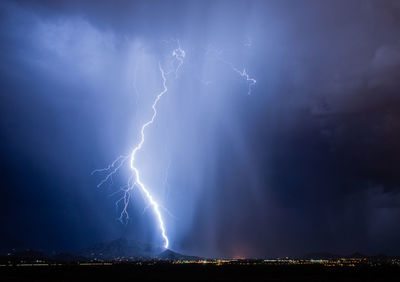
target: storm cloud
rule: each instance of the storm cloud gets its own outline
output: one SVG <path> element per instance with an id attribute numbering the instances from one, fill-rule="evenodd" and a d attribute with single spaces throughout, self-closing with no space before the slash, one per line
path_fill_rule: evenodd
<path id="1" fill-rule="evenodd" d="M 173 250 L 204 256 L 237 256 L 260 257 L 303 254 L 318 251 L 399 254 L 400 185 L 398 160 L 400 156 L 400 6 L 397 1 L 359 1 L 12 1 L 4 1 L 0 6 L 0 141 L 0 208 L 0 248 L 26 247 L 59 250 L 77 249 L 98 241 L 110 240 L 123 236 L 160 244 L 159 234 L 153 217 L 140 193 L 135 193 L 130 208 L 131 221 L 126 226 L 118 222 L 115 203 L 119 196 L 114 193 L 125 179 L 128 172 L 123 170 L 112 185 L 96 188 L 99 179 L 90 175 L 93 169 L 108 166 L 117 156 L 127 153 L 137 141 L 140 124 L 149 117 L 151 102 L 163 87 L 158 66 L 179 42 L 186 53 L 185 62 L 177 77 L 168 81 L 169 91 L 159 105 L 159 115 L 154 125 L 148 132 L 148 140 L 138 160 L 143 176 L 156 197 L 172 215 L 165 214 L 167 229 Z M 232 67 L 245 70 L 258 81 L 248 96 L 248 84 Z"/>

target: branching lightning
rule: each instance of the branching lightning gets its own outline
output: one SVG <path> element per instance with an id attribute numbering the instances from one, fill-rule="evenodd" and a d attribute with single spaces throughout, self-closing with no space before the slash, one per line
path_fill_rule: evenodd
<path id="1" fill-rule="evenodd" d="M 210 54 L 210 53 L 214 55 L 217 60 L 228 66 L 235 72 L 245 79 L 248 84 L 248 90 L 247 94 L 251 96 L 251 91 L 253 86 L 255 85 L 257 81 L 249 75 L 245 67 L 242 71 L 235 67 L 234 64 L 222 58 L 222 50 L 216 50 L 214 49 L 210 46 L 209 45 L 206 51 L 206 55 Z M 251 41 L 250 40 L 250 45 L 246 45 L 244 46 L 250 47 L 251 45 Z"/>
<path id="2" fill-rule="evenodd" d="M 160 209 L 162 207 L 154 199 L 149 190 L 142 181 L 139 169 L 135 163 L 136 154 L 141 150 L 145 142 L 145 131 L 155 120 L 157 116 L 157 106 L 162 96 L 166 94 L 168 90 L 167 85 L 167 75 L 173 71 L 176 77 L 180 68 L 182 67 L 185 56 L 185 52 L 180 46 L 172 51 L 172 56 L 177 63 L 172 63 L 174 69 L 166 73 L 159 62 L 159 70 L 161 74 L 163 89 L 156 97 L 151 107 L 153 112 L 151 118 L 142 125 L 140 132 L 140 141 L 133 149 L 129 155 L 125 156 L 121 155 L 106 168 L 94 170 L 91 174 L 103 172 L 108 173 L 104 179 L 97 185 L 99 187 L 111 179 L 113 175 L 117 173 L 120 168 L 129 160 L 130 167 L 132 174 L 127 183 L 127 185 L 121 188 L 123 195 L 116 203 L 117 207 L 121 202 L 123 207 L 120 215 L 119 220 L 126 223 L 129 219 L 129 215 L 127 210 L 130 200 L 132 190 L 136 187 L 138 187 L 144 196 L 150 208 L 151 206 L 156 219 L 164 242 L 164 248 L 169 248 L 169 240 L 166 233 L 166 229 Z"/>
<path id="3" fill-rule="evenodd" d="M 237 73 L 242 77 L 245 78 L 248 83 L 248 95 L 251 95 L 251 90 L 252 86 L 256 84 L 256 80 L 255 79 L 250 77 L 246 70 L 247 69 L 243 69 L 243 71 L 241 71 L 234 67 L 232 66 L 234 65 L 230 64 L 233 70 Z"/>
<path id="4" fill-rule="evenodd" d="M 92 171 L 91 175 L 101 172 L 109 172 L 105 178 L 101 181 L 100 182 L 97 186 L 98 187 L 102 186 L 105 183 L 115 174 L 116 174 L 121 167 L 122 167 L 126 160 L 127 160 L 128 156 L 125 156 L 121 155 L 111 163 L 108 167 L 101 169 L 97 169 L 93 171 Z"/>
<path id="5" fill-rule="evenodd" d="M 138 143 L 132 150 L 130 154 L 126 155 L 122 155 L 117 158 L 106 168 L 93 170 L 92 174 L 99 173 L 106 173 L 106 176 L 98 183 L 97 188 L 112 180 L 113 176 L 127 163 L 129 163 L 129 168 L 132 173 L 128 180 L 126 185 L 120 188 L 116 193 L 122 192 L 122 197 L 116 203 L 117 210 L 122 204 L 119 219 L 123 223 L 127 223 L 129 219 L 128 207 L 135 187 L 139 188 L 147 203 L 147 205 L 143 212 L 151 207 L 157 221 L 161 236 L 164 242 L 164 248 L 169 248 L 169 242 L 164 221 L 162 216 L 161 209 L 169 215 L 174 217 L 154 199 L 148 188 L 142 181 L 140 171 L 135 161 L 137 153 L 141 150 L 145 142 L 145 132 L 148 127 L 153 124 L 158 114 L 157 107 L 160 100 L 168 91 L 167 80 L 168 75 L 172 72 L 177 77 L 182 66 L 186 55 L 185 51 L 182 49 L 178 40 L 173 40 L 178 44 L 178 48 L 174 49 L 171 54 L 173 60 L 169 62 L 167 69 L 169 70 L 167 73 L 159 62 L 159 69 L 162 80 L 162 88 L 161 92 L 157 94 L 151 106 L 152 112 L 151 118 L 142 125 L 140 129 L 140 138 Z M 245 79 L 248 84 L 248 90 L 247 94 L 250 95 L 252 87 L 256 84 L 256 80 L 249 75 L 246 69 L 240 70 L 235 67 L 232 63 L 225 60 L 221 57 L 221 52 L 214 51 L 218 60 L 231 68 L 235 72 Z M 206 51 L 208 55 L 210 50 Z"/>

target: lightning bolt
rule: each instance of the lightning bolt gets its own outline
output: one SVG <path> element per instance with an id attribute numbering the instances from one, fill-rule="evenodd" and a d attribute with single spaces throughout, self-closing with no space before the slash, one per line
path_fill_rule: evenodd
<path id="1" fill-rule="evenodd" d="M 160 209 L 160 208 L 164 208 L 158 204 L 151 194 L 150 191 L 142 181 L 139 170 L 135 163 L 136 154 L 141 150 L 145 142 L 145 132 L 148 127 L 153 124 L 157 116 L 157 106 L 160 100 L 168 91 L 167 84 L 167 76 L 170 72 L 174 72 L 176 77 L 180 68 L 182 67 L 185 56 L 185 51 L 181 48 L 179 43 L 179 47 L 173 50 L 172 55 L 176 63 L 172 63 L 174 69 L 166 73 L 159 62 L 159 70 L 161 74 L 163 89 L 156 97 L 151 107 L 153 112 L 151 118 L 142 125 L 140 132 L 140 141 L 133 149 L 130 154 L 126 156 L 122 155 L 112 162 L 108 167 L 101 169 L 97 169 L 92 172 L 92 174 L 104 172 L 108 173 L 105 177 L 97 186 L 100 187 L 110 179 L 112 179 L 112 176 L 117 173 L 122 166 L 129 160 L 129 163 L 132 174 L 128 181 L 127 185 L 121 188 L 123 195 L 116 203 L 117 208 L 122 201 L 123 207 L 119 219 L 122 222 L 127 222 L 129 219 L 129 215 L 127 210 L 130 200 L 132 190 L 136 187 L 138 187 L 144 196 L 153 211 L 164 242 L 164 248 L 169 248 L 169 240 L 166 233 L 166 229 Z"/>
<path id="2" fill-rule="evenodd" d="M 162 90 L 155 98 L 151 107 L 152 109 L 152 117 L 142 125 L 140 131 L 140 139 L 137 145 L 134 147 L 129 155 L 122 155 L 117 158 L 106 168 L 93 170 L 92 174 L 99 173 L 108 173 L 100 182 L 97 186 L 98 188 L 110 180 L 112 181 L 113 176 L 127 163 L 129 163 L 129 167 L 132 173 L 125 186 L 115 193 L 122 192 L 122 196 L 116 203 L 117 209 L 122 202 L 122 209 L 118 219 L 123 223 L 127 223 L 129 219 L 129 214 L 127 209 L 129 205 L 131 197 L 131 193 L 135 187 L 138 187 L 144 196 L 148 204 L 146 209 L 151 207 L 156 218 L 161 235 L 164 242 L 164 248 L 169 248 L 169 242 L 164 221 L 161 213 L 161 209 L 170 214 L 166 209 L 157 203 L 147 186 L 142 181 L 139 169 L 135 162 L 136 155 L 142 148 L 145 142 L 145 132 L 148 127 L 153 124 L 158 114 L 157 107 L 160 100 L 168 91 L 167 82 L 167 77 L 171 72 L 175 73 L 175 78 L 178 78 L 178 73 L 182 66 L 186 55 L 185 51 L 181 47 L 179 41 L 176 41 L 179 46 L 172 51 L 172 56 L 173 60 L 169 66 L 172 69 L 166 73 L 160 63 L 158 65 L 162 80 Z M 248 90 L 247 94 L 251 95 L 252 86 L 256 85 L 256 80 L 249 75 L 246 69 L 240 70 L 235 67 L 232 63 L 225 60 L 221 57 L 221 52 L 214 51 L 218 60 L 227 65 L 235 72 L 247 81 L 248 85 Z"/>
<path id="3" fill-rule="evenodd" d="M 156 106 L 161 98 L 168 90 L 166 83 L 166 78 L 165 73 L 160 64 L 159 65 L 159 69 L 161 73 L 163 81 L 163 89 L 156 97 L 152 105 L 153 114 L 150 120 L 143 125 L 141 129 L 141 138 L 139 143 L 133 150 L 130 156 L 130 168 L 134 173 L 136 181 L 135 180 L 135 185 L 139 187 L 144 194 L 149 203 L 152 207 L 157 219 L 162 236 L 164 240 L 164 248 L 168 248 L 169 244 L 168 238 L 166 234 L 165 225 L 162 218 L 158 204 L 153 198 L 149 191 L 143 183 L 140 178 L 140 174 L 138 168 L 134 165 L 136 153 L 141 149 L 145 141 L 145 135 L 144 133 L 146 128 L 153 123 L 157 115 L 157 110 Z M 129 202 L 129 196 L 126 203 L 124 201 L 124 208 L 126 213 L 126 208 Z M 124 193 L 127 194 L 131 186 L 128 186 L 128 190 Z"/>
<path id="4" fill-rule="evenodd" d="M 224 64 L 228 66 L 235 72 L 245 79 L 248 84 L 248 90 L 247 94 L 251 96 L 251 91 L 253 86 L 255 85 L 257 81 L 249 75 L 245 67 L 242 71 L 235 67 L 233 63 L 225 60 L 222 57 L 223 50 L 217 50 L 212 48 L 212 46 L 208 46 L 206 50 L 206 56 L 210 54 L 212 54 L 218 60 Z M 248 46 L 251 46 L 251 42 L 250 45 Z"/>
<path id="5" fill-rule="evenodd" d="M 175 71 L 176 77 L 179 70 L 183 64 L 183 60 L 185 56 L 186 55 L 184 50 L 180 47 L 179 41 L 178 40 L 179 47 L 173 51 L 172 55 L 178 62 L 178 66 L 177 66 Z"/>
<path id="6" fill-rule="evenodd" d="M 256 84 L 256 80 L 255 79 L 250 77 L 246 70 L 247 69 L 243 69 L 243 71 L 241 71 L 234 67 L 232 64 L 228 63 L 236 73 L 238 73 L 241 77 L 245 78 L 248 83 L 248 95 L 251 95 L 251 90 L 252 86 Z"/>

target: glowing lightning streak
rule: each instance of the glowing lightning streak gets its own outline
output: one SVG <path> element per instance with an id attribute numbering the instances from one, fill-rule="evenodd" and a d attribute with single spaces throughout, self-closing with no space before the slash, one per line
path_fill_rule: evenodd
<path id="1" fill-rule="evenodd" d="M 96 186 L 99 187 L 101 186 L 110 179 L 113 175 L 117 173 L 117 172 L 122 166 L 125 162 L 127 158 L 127 156 L 122 156 L 122 155 L 115 159 L 113 163 L 106 168 L 101 169 L 97 169 L 93 171 L 92 171 L 91 175 L 92 175 L 98 172 L 110 171 L 112 168 L 113 170 Z"/>
<path id="2" fill-rule="evenodd" d="M 133 150 L 130 156 L 130 168 L 134 171 L 136 181 L 135 182 L 136 186 L 140 188 L 146 197 L 148 201 L 152 207 L 158 221 L 160 230 L 161 230 L 161 234 L 164 240 L 164 248 L 168 248 L 169 244 L 168 238 L 166 234 L 165 227 L 160 211 L 158 203 L 155 201 L 143 183 L 142 183 L 138 169 L 134 166 L 135 157 L 136 153 L 141 149 L 144 143 L 145 139 L 144 131 L 147 127 L 153 123 L 157 115 L 157 111 L 156 107 L 158 102 L 161 98 L 168 90 L 166 84 L 166 80 L 165 73 L 160 64 L 159 67 L 162 76 L 163 82 L 163 90 L 157 96 L 152 106 L 153 114 L 150 120 L 143 125 L 141 129 L 141 138 L 139 143 Z M 124 211 L 126 214 L 126 207 L 129 201 L 129 196 L 124 198 Z M 127 190 L 134 186 L 131 186 L 131 184 Z"/>
<path id="3" fill-rule="evenodd" d="M 227 65 L 235 72 L 245 79 L 247 79 L 246 80 L 248 84 L 248 95 L 251 95 L 251 90 L 253 85 L 254 86 L 255 85 L 257 81 L 253 78 L 250 77 L 245 68 L 243 71 L 241 71 L 234 66 L 233 63 L 229 62 L 225 60 L 221 57 L 222 53 L 222 50 L 214 50 L 209 46 L 206 51 L 206 55 L 213 53 L 216 58 L 223 63 Z M 250 45 L 248 46 L 251 46 L 251 42 Z"/>
<path id="4" fill-rule="evenodd" d="M 241 76 L 246 79 L 246 80 L 249 84 L 248 89 L 248 95 L 251 95 L 251 87 L 256 84 L 256 80 L 255 79 L 250 77 L 246 71 L 246 69 L 243 69 L 243 71 L 240 71 L 234 67 L 232 66 L 234 65 L 230 64 L 233 70 Z"/>
<path id="5" fill-rule="evenodd" d="M 119 190 L 123 192 L 123 196 L 116 203 L 117 208 L 121 201 L 123 206 L 119 219 L 122 222 L 127 222 L 129 215 L 127 211 L 131 196 L 130 192 L 134 189 L 135 186 L 140 188 L 148 202 L 150 207 L 151 206 L 156 216 L 164 243 L 164 248 L 168 248 L 169 242 L 166 232 L 165 225 L 159 208 L 165 209 L 155 201 L 149 191 L 141 180 L 138 168 L 135 165 L 135 159 L 136 153 L 140 151 L 145 141 L 145 131 L 147 127 L 153 123 L 157 115 L 157 105 L 162 96 L 168 91 L 166 75 L 173 71 L 176 77 L 179 70 L 183 64 L 183 60 L 185 56 L 185 51 L 180 46 L 178 41 L 179 48 L 173 49 L 172 56 L 178 63 L 175 67 L 173 62 L 172 64 L 173 70 L 165 73 L 160 63 L 159 66 L 159 70 L 160 70 L 163 82 L 163 89 L 156 97 L 152 105 L 153 114 L 150 120 L 143 124 L 140 133 L 140 140 L 136 147 L 132 151 L 130 155 L 126 156 L 120 156 L 109 166 L 103 169 L 98 169 L 93 171 L 92 174 L 102 172 L 108 172 L 108 175 L 96 186 L 100 187 L 114 176 L 130 157 L 130 167 L 133 173 L 134 174 L 130 177 L 126 186 Z M 170 213 L 166 210 L 169 215 Z"/>

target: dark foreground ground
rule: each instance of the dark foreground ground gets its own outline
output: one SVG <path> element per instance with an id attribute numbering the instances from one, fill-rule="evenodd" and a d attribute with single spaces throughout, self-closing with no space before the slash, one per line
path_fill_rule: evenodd
<path id="1" fill-rule="evenodd" d="M 389 266 L 373 267 L 368 266 L 356 267 L 330 267 L 301 265 L 285 266 L 277 266 L 259 265 L 253 266 L 231 265 L 218 266 L 214 265 L 172 265 L 174 264 L 141 266 L 130 264 L 120 265 L 96 266 L 62 266 L 18 267 L 0 267 L 0 281 L 116 281 L 312 281 L 400 281 L 400 267 Z"/>

